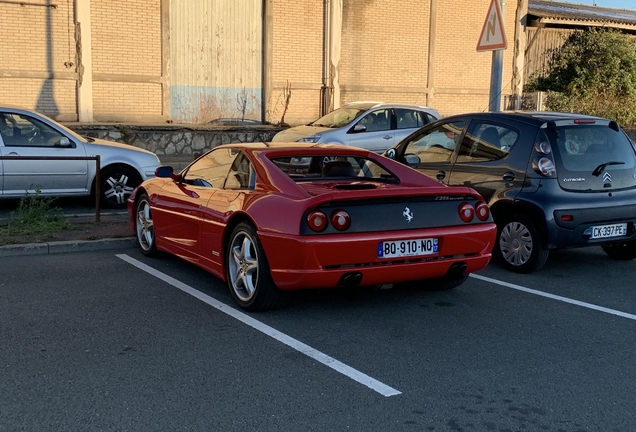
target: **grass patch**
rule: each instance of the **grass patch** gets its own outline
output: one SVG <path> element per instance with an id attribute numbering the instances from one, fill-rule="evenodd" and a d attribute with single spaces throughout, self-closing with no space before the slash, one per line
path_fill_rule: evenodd
<path id="1" fill-rule="evenodd" d="M 7 224 L 0 230 L 0 234 L 9 236 L 24 235 L 51 235 L 70 228 L 70 224 L 62 213 L 61 209 L 55 206 L 55 198 L 41 196 L 38 189 L 35 194 L 27 194 L 21 198 L 17 211 L 12 213 Z"/>

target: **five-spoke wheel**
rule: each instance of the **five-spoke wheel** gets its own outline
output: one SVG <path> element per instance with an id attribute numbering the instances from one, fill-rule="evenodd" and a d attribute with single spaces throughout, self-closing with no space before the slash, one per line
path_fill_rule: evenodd
<path id="1" fill-rule="evenodd" d="M 263 249 L 260 244 L 256 231 L 251 224 L 242 222 L 235 227 L 230 237 L 226 251 L 226 269 L 228 284 L 232 295 L 235 300 L 242 308 L 252 311 L 258 311 L 283 307 L 288 301 L 287 295 L 278 289 L 271 278 L 269 266 Z"/>
<path id="2" fill-rule="evenodd" d="M 101 198 L 102 203 L 105 207 L 114 208 L 125 208 L 127 199 L 138 185 L 141 183 L 141 178 L 138 173 L 126 166 L 115 166 L 113 167 L 108 167 L 102 170 L 100 186 Z"/>
<path id="3" fill-rule="evenodd" d="M 137 242 L 143 254 L 150 256 L 155 255 L 157 251 L 155 241 L 154 227 L 149 199 L 146 194 L 142 194 L 137 201 L 135 209 L 135 229 Z"/>

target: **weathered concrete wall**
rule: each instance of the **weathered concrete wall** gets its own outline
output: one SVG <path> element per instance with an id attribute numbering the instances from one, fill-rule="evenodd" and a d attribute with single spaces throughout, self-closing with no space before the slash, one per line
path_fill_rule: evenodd
<path id="1" fill-rule="evenodd" d="M 194 128 L 185 126 L 174 125 L 166 126 L 138 126 L 116 125 L 76 124 L 66 124 L 69 128 L 82 135 L 130 144 L 153 152 L 158 155 L 173 156 L 184 156 L 202 153 L 219 145 L 238 142 L 255 142 L 268 141 L 283 128 L 272 126 L 253 126 L 233 127 L 223 126 L 207 127 L 203 126 Z"/>
<path id="2" fill-rule="evenodd" d="M 82 135 L 130 144 L 151 151 L 160 156 L 188 156 L 197 153 L 202 153 L 219 145 L 238 142 L 269 142 L 276 133 L 285 128 L 276 126 L 202 126 L 194 127 L 179 125 L 153 126 L 108 125 L 98 124 L 86 124 L 72 123 L 65 126 Z M 624 129 L 632 140 L 636 141 L 636 128 Z"/>

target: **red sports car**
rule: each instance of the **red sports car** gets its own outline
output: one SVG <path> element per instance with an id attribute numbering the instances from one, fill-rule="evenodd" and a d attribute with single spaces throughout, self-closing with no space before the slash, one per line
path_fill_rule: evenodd
<path id="1" fill-rule="evenodd" d="M 158 167 L 155 178 L 143 182 L 128 199 L 129 214 L 141 251 L 148 256 L 163 250 L 197 264 L 228 283 L 232 296 L 242 308 L 253 311 L 282 307 L 287 302 L 286 290 L 354 286 L 369 286 L 402 282 L 419 281 L 429 288 L 450 289 L 464 282 L 468 274 L 484 268 L 490 260 L 496 232 L 488 207 L 477 192 L 467 187 L 447 187 L 402 164 L 368 151 L 347 146 L 292 143 L 250 143 L 219 146 L 200 157 L 178 174 L 169 166 Z"/>

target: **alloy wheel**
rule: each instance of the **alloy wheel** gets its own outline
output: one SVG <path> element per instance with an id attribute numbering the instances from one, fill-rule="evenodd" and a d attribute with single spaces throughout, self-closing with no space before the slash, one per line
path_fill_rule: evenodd
<path id="1" fill-rule="evenodd" d="M 258 256 L 254 242 L 248 233 L 244 231 L 239 231 L 233 238 L 230 246 L 229 271 L 229 275 L 232 288 L 239 299 L 243 301 L 248 301 L 254 296 L 258 281 L 259 274 L 258 270 L 259 266 L 258 260 Z"/>
<path id="2" fill-rule="evenodd" d="M 137 208 L 137 214 L 136 233 L 139 244 L 143 251 L 147 252 L 152 249 L 154 242 L 154 228 L 149 201 L 141 200 Z"/>
<path id="3" fill-rule="evenodd" d="M 108 201 L 118 205 L 123 205 L 134 190 L 134 186 L 131 186 L 130 177 L 123 173 L 117 177 L 116 175 L 110 176 L 105 180 L 104 184 L 105 186 L 104 195 Z"/>

